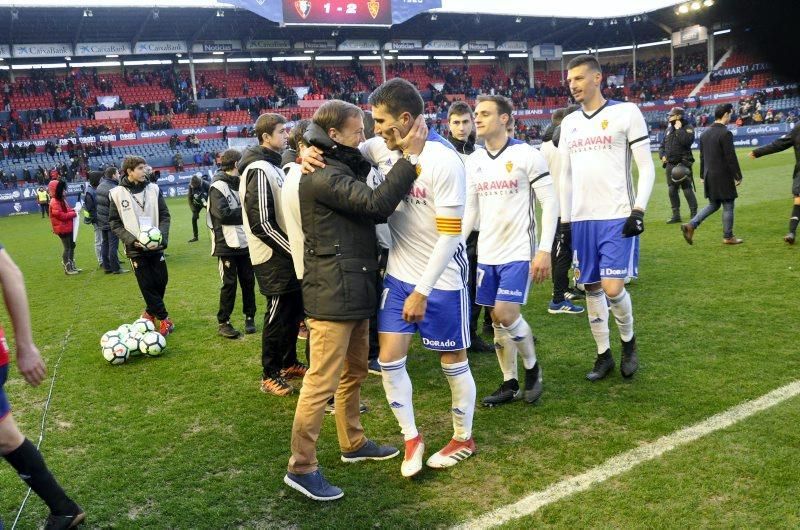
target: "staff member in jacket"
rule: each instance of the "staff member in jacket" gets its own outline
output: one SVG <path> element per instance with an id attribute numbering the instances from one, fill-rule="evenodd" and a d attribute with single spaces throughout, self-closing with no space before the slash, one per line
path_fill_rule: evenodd
<path id="1" fill-rule="evenodd" d="M 219 334 L 228 338 L 238 338 L 241 333 L 230 324 L 230 317 L 235 304 L 237 288 L 237 278 L 242 291 L 243 307 L 245 318 L 245 332 L 249 334 L 256 333 L 254 318 L 256 312 L 255 293 L 255 280 L 242 219 L 242 206 L 239 194 L 239 174 L 236 164 L 241 158 L 241 153 L 233 148 L 222 153 L 218 171 L 215 175 L 208 194 L 208 214 L 212 231 L 212 255 L 217 257 L 221 281 L 219 308 L 217 316 L 219 327 Z"/>
<path id="2" fill-rule="evenodd" d="M 305 136 L 308 143 L 322 151 L 327 166 L 301 178 L 299 190 L 302 225 L 305 243 L 303 299 L 310 332 L 312 366 L 306 376 L 299 398 L 292 429 L 291 455 L 284 483 L 314 500 L 323 501 L 338 499 L 343 495 L 342 490 L 328 483 L 317 468 L 316 447 L 327 400 L 336 393 L 336 424 L 342 460 L 346 462 L 389 459 L 400 453 L 396 448 L 378 445 L 365 437 L 359 414 L 360 386 L 367 374 L 369 318 L 376 308 L 375 275 L 377 268 L 375 223 L 384 221 L 396 208 L 416 180 L 416 167 L 406 160 L 398 160 L 383 182 L 373 190 L 365 183 L 372 166 L 361 155 L 358 146 L 365 139 L 362 109 L 343 101 L 330 100 L 317 110 Z M 396 138 L 406 155 L 420 154 L 428 133 L 421 116 L 406 138 Z"/>
<path id="3" fill-rule="evenodd" d="M 280 396 L 289 396 L 294 390 L 287 379 L 304 377 L 307 367 L 297 360 L 296 347 L 299 324 L 303 317 L 300 287 L 292 262 L 280 198 L 284 177 L 281 167 L 281 153 L 288 143 L 284 116 L 266 112 L 257 119 L 254 128 L 260 143 L 245 150 L 238 165 L 241 176 L 239 189 L 243 207 L 242 218 L 254 272 L 261 293 L 268 298 L 262 331 L 262 379 L 260 387 L 262 392 Z"/>
<path id="4" fill-rule="evenodd" d="M 84 223 L 92 226 L 94 230 L 94 245 L 96 257 L 98 261 L 98 265 L 102 268 L 102 230 L 98 228 L 97 215 L 97 203 L 96 190 L 104 174 L 99 171 L 90 171 L 88 175 L 88 186 L 84 195 L 84 206 L 83 210 L 84 218 Z"/>
<path id="5" fill-rule="evenodd" d="M 169 317 L 163 300 L 168 280 L 168 272 L 164 252 L 168 245 L 170 222 L 170 214 L 164 199 L 157 185 L 147 181 L 145 159 L 135 156 L 128 156 L 123 160 L 121 171 L 123 175 L 119 185 L 110 192 L 109 225 L 118 238 L 124 243 L 127 256 L 131 261 L 138 284 L 146 305 L 142 318 L 160 321 L 159 332 L 165 336 L 173 331 L 175 325 Z M 138 236 L 141 231 L 152 226 L 157 226 L 162 235 L 162 243 L 152 251 L 143 246 L 138 240 Z"/>
<path id="6" fill-rule="evenodd" d="M 49 205 L 50 215 L 50 219 L 53 231 L 59 238 L 63 246 L 62 259 L 65 274 L 70 275 L 77 274 L 82 271 L 75 266 L 74 257 L 75 242 L 73 238 L 73 229 L 77 216 L 77 212 L 66 202 L 66 182 L 62 180 L 53 180 L 49 186 L 53 189 L 52 198 Z"/>
<path id="7" fill-rule="evenodd" d="M 203 180 L 199 174 L 195 174 L 191 178 L 187 196 L 192 216 L 191 220 L 193 233 L 193 238 L 187 241 L 190 243 L 198 241 L 198 221 L 200 213 L 207 205 L 209 194 L 209 184 Z"/>
<path id="8" fill-rule="evenodd" d="M 691 146 L 695 139 L 694 129 L 684 121 L 684 108 L 676 107 L 670 110 L 668 117 L 668 127 L 659 149 L 659 155 L 666 172 L 666 179 L 672 211 L 672 217 L 668 220 L 667 224 L 681 223 L 680 204 L 678 189 L 682 189 L 690 210 L 691 219 L 697 214 L 697 201 L 694 191 L 694 183 L 692 175 L 692 166 L 694 162 Z"/>
<path id="9" fill-rule="evenodd" d="M 789 231 L 784 237 L 784 241 L 789 244 L 794 244 L 796 237 L 796 233 L 800 216 L 800 122 L 789 133 L 779 138 L 769 145 L 761 147 L 752 151 L 749 156 L 752 158 L 756 158 L 785 150 L 793 146 L 796 162 L 793 173 L 792 191 L 793 197 L 793 207 L 789 223 Z"/>
<path id="10" fill-rule="evenodd" d="M 742 175 L 735 151 L 732 134 L 726 127 L 730 120 L 732 109 L 732 104 L 722 104 L 715 108 L 715 122 L 699 138 L 701 177 L 704 183 L 705 195 L 709 200 L 709 204 L 688 223 L 680 226 L 684 237 L 688 244 L 693 244 L 693 235 L 695 231 L 706 218 L 722 207 L 723 244 L 732 245 L 742 244 L 743 240 L 735 237 L 733 232 L 734 216 L 734 201 L 738 196 L 736 188 L 741 184 Z"/>
<path id="11" fill-rule="evenodd" d="M 109 195 L 112 189 L 118 186 L 119 178 L 119 170 L 113 166 L 105 169 L 103 177 L 96 190 L 97 208 L 96 214 L 97 220 L 97 225 L 100 229 L 102 233 L 101 240 L 101 252 L 102 266 L 107 274 L 118 274 L 130 272 L 126 269 L 121 268 L 118 255 L 119 239 L 109 226 L 109 216 L 110 200 Z"/>
<path id="12" fill-rule="evenodd" d="M 44 186 L 39 186 L 36 191 L 37 203 L 39 204 L 41 212 L 41 218 L 49 217 L 49 202 L 50 198 Z"/>

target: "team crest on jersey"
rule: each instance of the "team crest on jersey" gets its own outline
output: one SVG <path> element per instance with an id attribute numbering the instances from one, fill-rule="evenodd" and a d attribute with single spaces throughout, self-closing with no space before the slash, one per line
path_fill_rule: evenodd
<path id="1" fill-rule="evenodd" d="M 417 164 L 415 167 L 416 173 L 418 177 L 421 175 L 422 169 L 420 164 Z"/>
<path id="2" fill-rule="evenodd" d="M 505 167 L 508 173 L 511 173 L 513 169 L 513 164 L 510 160 L 506 162 Z"/>
<path id="3" fill-rule="evenodd" d="M 300 16 L 304 19 L 310 14 L 311 8 L 311 0 L 296 0 L 294 3 L 296 10 Z"/>
<path id="4" fill-rule="evenodd" d="M 606 130 L 608 126 L 608 120 L 602 120 L 601 124 L 601 128 L 604 130 Z"/>
<path id="5" fill-rule="evenodd" d="M 368 10 L 374 20 L 378 15 L 380 10 L 380 2 L 377 0 L 369 0 L 367 4 Z"/>

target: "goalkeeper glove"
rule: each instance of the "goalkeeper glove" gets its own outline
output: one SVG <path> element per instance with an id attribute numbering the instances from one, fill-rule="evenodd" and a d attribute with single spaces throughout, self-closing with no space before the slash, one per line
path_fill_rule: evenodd
<path id="1" fill-rule="evenodd" d="M 644 224 L 643 220 L 644 216 L 644 212 L 637 210 L 632 210 L 631 214 L 626 220 L 622 230 L 622 236 L 626 238 L 640 235 L 644 230 Z"/>

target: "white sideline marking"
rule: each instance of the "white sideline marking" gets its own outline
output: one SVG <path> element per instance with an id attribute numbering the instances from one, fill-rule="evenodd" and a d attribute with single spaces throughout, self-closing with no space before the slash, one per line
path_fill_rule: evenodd
<path id="1" fill-rule="evenodd" d="M 516 502 L 496 509 L 453 528 L 466 530 L 491 528 L 521 517 L 535 513 L 539 509 L 576 493 L 588 490 L 593 486 L 628 471 L 641 463 L 656 459 L 667 452 L 712 433 L 726 428 L 759 412 L 772 407 L 800 394 L 800 379 L 770 392 L 752 401 L 748 401 L 708 418 L 696 424 L 660 438 L 655 441 L 620 454 L 609 459 L 600 465 L 579 475 L 562 480 L 544 489 L 530 494 Z"/>

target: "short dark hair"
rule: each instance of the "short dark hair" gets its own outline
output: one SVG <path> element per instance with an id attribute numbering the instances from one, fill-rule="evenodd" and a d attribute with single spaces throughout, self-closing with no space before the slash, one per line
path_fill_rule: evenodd
<path id="1" fill-rule="evenodd" d="M 468 114 L 472 117 L 473 109 L 466 102 L 459 100 L 452 102 L 448 110 L 447 119 L 450 120 L 451 116 L 455 115 L 459 115 Z"/>
<path id="2" fill-rule="evenodd" d="M 363 111 L 357 106 L 341 100 L 334 99 L 326 102 L 317 109 L 313 116 L 312 121 L 326 133 L 332 128 L 340 131 L 349 118 L 363 115 Z"/>
<path id="3" fill-rule="evenodd" d="M 109 166 L 104 170 L 104 174 L 105 178 L 112 179 L 114 176 L 119 170 L 114 166 Z"/>
<path id="4" fill-rule="evenodd" d="M 716 120 L 720 119 L 726 114 L 732 112 L 733 108 L 732 104 L 728 103 L 724 104 L 721 104 L 715 107 L 714 116 Z"/>
<path id="5" fill-rule="evenodd" d="M 299 143 L 307 144 L 307 142 L 302 138 L 311 122 L 311 120 L 305 119 L 297 121 L 292 129 L 291 133 L 289 137 L 288 142 L 290 148 L 295 151 L 299 151 Z"/>
<path id="6" fill-rule="evenodd" d="M 498 111 L 498 115 L 507 114 L 511 119 L 513 116 L 513 102 L 509 99 L 503 96 L 497 95 L 479 95 L 476 101 L 476 105 L 482 102 L 494 102 Z"/>
<path id="7" fill-rule="evenodd" d="M 279 114 L 273 113 L 264 113 L 258 117 L 254 125 L 255 135 L 259 144 L 263 141 L 263 134 L 272 135 L 277 125 L 286 123 L 287 121 L 285 117 Z"/>
<path id="8" fill-rule="evenodd" d="M 424 102 L 418 90 L 409 82 L 400 78 L 393 78 L 380 85 L 369 97 L 369 102 L 373 107 L 381 105 L 385 106 L 388 112 L 394 117 L 399 117 L 402 113 L 408 112 L 414 119 L 424 112 Z"/>
<path id="9" fill-rule="evenodd" d="M 99 171 L 90 171 L 88 174 L 88 181 L 91 186 L 96 188 L 104 174 L 103 172 Z"/>
<path id="10" fill-rule="evenodd" d="M 595 70 L 602 73 L 601 67 L 596 57 L 592 55 L 588 54 L 584 54 L 574 57 L 567 65 L 567 71 L 574 68 L 585 64 L 591 69 Z"/>
<path id="11" fill-rule="evenodd" d="M 123 176 L 127 177 L 128 173 L 128 170 L 132 170 L 141 165 L 146 165 L 146 161 L 143 157 L 133 156 L 129 155 L 124 158 L 122 164 L 120 172 L 121 172 Z"/>
<path id="12" fill-rule="evenodd" d="M 570 105 L 570 106 L 563 108 L 556 109 L 551 116 L 552 126 L 559 126 L 565 117 L 570 114 L 576 110 L 581 107 L 574 105 Z"/>

